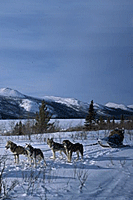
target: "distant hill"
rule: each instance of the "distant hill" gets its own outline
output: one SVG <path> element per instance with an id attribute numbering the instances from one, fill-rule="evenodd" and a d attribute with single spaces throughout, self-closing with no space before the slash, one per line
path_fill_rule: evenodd
<path id="1" fill-rule="evenodd" d="M 0 91 L 0 119 L 9 119 L 26 118 L 30 118 L 35 116 L 35 113 L 39 111 L 39 106 L 40 106 L 43 99 L 45 100 L 48 108 L 48 110 L 51 114 L 53 119 L 54 118 L 85 118 L 88 112 L 88 110 L 90 102 L 88 103 L 83 102 L 73 98 L 65 98 L 49 96 L 44 96 L 44 98 L 36 98 L 22 94 L 16 90 L 15 90 L 8 88 L 1 88 Z M 133 116 L 133 105 L 128 106 L 122 105 L 124 104 L 107 103 L 106 105 L 102 105 L 95 103 L 94 104 L 94 110 L 95 108 L 97 118 L 101 117 L 100 116 L 113 118 L 111 117 L 116 116 L 114 117 L 118 119 L 120 118 L 122 114 L 126 117 L 129 116 Z"/>

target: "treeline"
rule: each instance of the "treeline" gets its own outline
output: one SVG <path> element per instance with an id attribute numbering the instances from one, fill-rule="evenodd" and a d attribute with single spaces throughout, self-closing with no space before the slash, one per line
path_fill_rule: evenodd
<path id="1" fill-rule="evenodd" d="M 31 120 L 32 119 L 27 120 L 26 123 L 22 124 L 22 122 L 20 121 L 13 127 L 11 132 L 7 134 L 14 135 L 29 135 L 29 139 L 31 135 L 32 134 L 44 133 L 47 132 L 47 133 L 61 131 L 63 130 L 59 127 L 58 123 L 50 123 L 50 121 L 51 117 L 52 117 L 48 111 L 47 106 L 44 100 L 43 100 L 38 113 L 37 111 L 35 119 Z M 65 130 L 66 131 L 81 131 L 100 130 L 108 130 L 115 129 L 116 127 L 120 128 L 124 128 L 128 130 L 132 130 L 133 128 L 133 117 L 130 118 L 125 120 L 123 115 L 122 114 L 121 119 L 119 122 L 115 120 L 115 116 L 113 119 L 107 118 L 100 116 L 100 118 L 98 120 L 96 117 L 96 113 L 94 109 L 93 102 L 93 100 L 92 100 L 89 107 L 88 113 L 85 119 L 85 122 L 83 126 L 71 127 Z"/>
<path id="2" fill-rule="evenodd" d="M 84 129 L 87 130 L 104 130 L 102 129 L 107 130 L 107 129 L 109 130 L 117 128 L 115 127 L 122 128 L 123 128 L 131 130 L 133 129 L 133 116 L 125 119 L 123 114 L 122 116 L 121 114 L 121 120 L 120 118 L 119 123 L 117 119 L 116 121 L 114 116 L 113 119 L 110 119 L 110 117 L 100 116 L 100 117 L 98 120 L 96 117 L 96 113 L 94 109 L 93 100 L 92 100 L 89 107 L 88 113 L 85 119 Z"/>

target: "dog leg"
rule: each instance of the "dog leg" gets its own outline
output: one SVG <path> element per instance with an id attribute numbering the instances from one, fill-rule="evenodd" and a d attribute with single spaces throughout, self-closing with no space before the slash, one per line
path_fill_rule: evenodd
<path id="1" fill-rule="evenodd" d="M 79 158 L 79 151 L 75 152 L 77 153 L 77 157 L 76 162 Z"/>
<path id="2" fill-rule="evenodd" d="M 67 155 L 67 154 L 66 150 L 63 150 L 64 154 Z"/>
<path id="3" fill-rule="evenodd" d="M 14 153 L 14 159 L 16 164 L 16 155 Z"/>
<path id="4" fill-rule="evenodd" d="M 36 167 L 36 156 L 34 159 L 34 167 Z"/>
<path id="5" fill-rule="evenodd" d="M 83 147 L 80 151 L 81 156 L 81 160 L 83 160 Z"/>
<path id="6" fill-rule="evenodd" d="M 32 164 L 32 157 L 30 157 L 30 167 Z M 34 158 L 33 160 L 33 165 L 34 163 Z"/>
<path id="7" fill-rule="evenodd" d="M 68 156 L 68 162 L 71 162 L 72 155 L 72 151 L 69 151 L 68 154 L 67 158 Z"/>
<path id="8" fill-rule="evenodd" d="M 83 155 L 81 153 L 81 160 L 83 160 Z"/>
<path id="9" fill-rule="evenodd" d="M 68 157 L 69 151 L 68 153 L 68 149 L 66 149 L 66 154 Z"/>
<path id="10" fill-rule="evenodd" d="M 27 157 L 28 163 L 31 167 L 31 164 L 32 160 L 31 162 L 32 159 L 29 153 L 29 151 Z"/>
<path id="11" fill-rule="evenodd" d="M 69 155 L 67 153 L 66 157 L 67 155 L 67 160 L 69 163 Z"/>
<path id="12" fill-rule="evenodd" d="M 55 153 L 55 151 L 53 151 L 53 159 L 55 159 L 56 158 Z"/>
<path id="13" fill-rule="evenodd" d="M 47 166 L 45 159 L 43 159 L 44 161 L 44 165 Z"/>
<path id="14" fill-rule="evenodd" d="M 70 161 L 71 163 L 72 155 L 72 151 L 70 151 Z"/>
<path id="15" fill-rule="evenodd" d="M 61 159 L 63 159 L 63 156 L 62 151 L 60 151 Z"/>
<path id="16" fill-rule="evenodd" d="M 19 164 L 19 155 L 17 155 L 17 164 Z"/>
<path id="17" fill-rule="evenodd" d="M 31 158 L 28 154 L 28 162 L 31 167 Z"/>

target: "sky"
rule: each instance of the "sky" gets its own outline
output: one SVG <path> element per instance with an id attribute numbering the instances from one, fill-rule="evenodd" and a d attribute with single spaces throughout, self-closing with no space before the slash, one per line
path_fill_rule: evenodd
<path id="1" fill-rule="evenodd" d="M 6 0 L 0 2 L 0 88 L 8 87 L 19 91 L 24 94 L 36 97 L 53 96 L 75 98 L 84 102 L 89 102 L 92 100 L 97 103 L 104 104 L 108 102 L 121 103 L 128 105 L 133 104 L 133 1 L 129 0 L 72 0 Z"/>

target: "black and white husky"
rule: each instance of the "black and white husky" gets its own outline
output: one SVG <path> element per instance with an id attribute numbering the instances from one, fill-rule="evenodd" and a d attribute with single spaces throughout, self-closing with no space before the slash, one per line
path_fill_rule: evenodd
<path id="1" fill-rule="evenodd" d="M 53 138 L 49 139 L 48 137 L 47 142 L 48 146 L 50 147 L 53 153 L 53 159 L 57 158 L 56 157 L 55 152 L 59 151 L 61 156 L 62 156 L 63 159 L 62 151 L 65 155 L 66 153 L 66 151 L 63 144 L 58 143 L 53 141 Z"/>
<path id="2" fill-rule="evenodd" d="M 9 140 L 10 141 L 7 141 L 5 148 L 8 149 L 10 149 L 13 154 L 14 154 L 15 162 L 16 163 L 18 164 L 19 162 L 19 155 L 23 155 L 22 154 L 26 156 L 27 156 L 27 152 L 25 148 L 16 144 Z"/>
<path id="3" fill-rule="evenodd" d="M 64 147 L 66 150 L 68 161 L 69 162 L 71 162 L 72 157 L 72 153 L 75 152 L 77 153 L 77 159 L 76 160 L 80 159 L 79 158 L 79 152 L 81 155 L 81 159 L 83 159 L 83 145 L 79 143 L 76 143 L 74 144 L 68 140 L 63 140 L 63 143 Z"/>
<path id="4" fill-rule="evenodd" d="M 44 161 L 44 165 L 46 166 L 46 162 L 44 158 L 43 152 L 38 148 L 35 148 L 30 145 L 31 144 L 26 144 L 25 148 L 27 152 L 28 156 L 28 159 L 30 159 L 30 163 L 31 165 L 33 160 L 34 166 L 38 165 L 37 164 L 37 159 L 39 162 L 40 165 L 40 161 L 43 160 Z"/>

